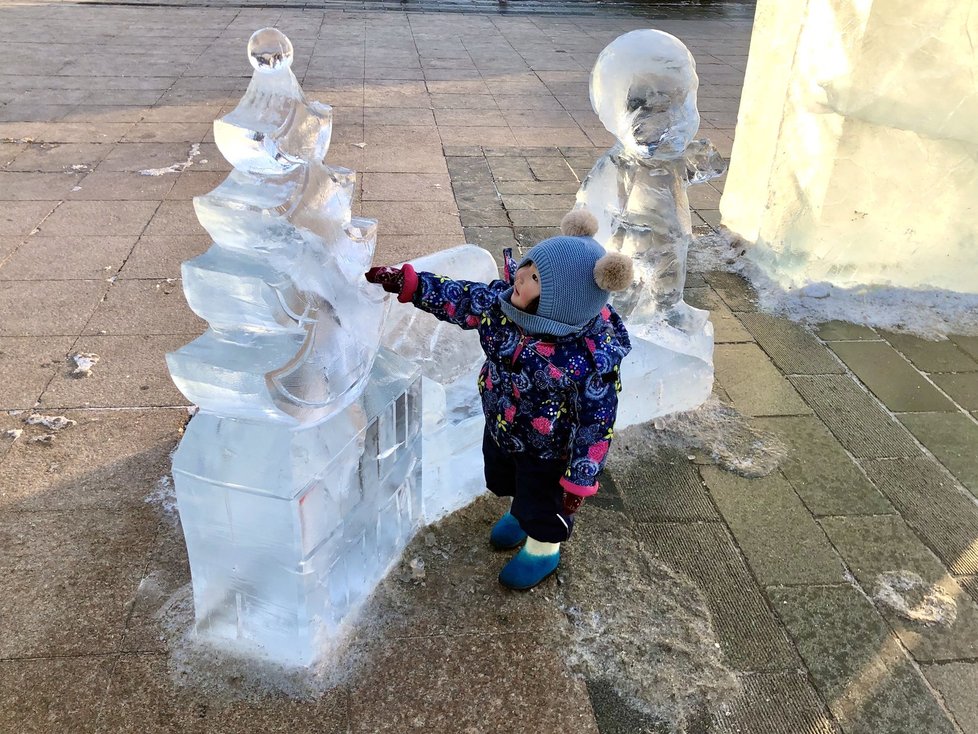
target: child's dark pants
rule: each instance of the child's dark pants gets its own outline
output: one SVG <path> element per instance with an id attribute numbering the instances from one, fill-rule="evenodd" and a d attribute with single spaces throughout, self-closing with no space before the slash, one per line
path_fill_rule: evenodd
<path id="1" fill-rule="evenodd" d="M 562 515 L 563 489 L 559 483 L 567 467 L 566 460 L 551 460 L 541 459 L 524 454 L 512 454 L 501 449 L 486 430 L 483 445 L 486 485 L 488 489 L 498 496 L 510 496 L 514 498 L 510 512 L 518 521 L 523 530 L 533 539 L 543 542 L 561 542 L 569 539 L 574 521 L 573 515 Z"/>

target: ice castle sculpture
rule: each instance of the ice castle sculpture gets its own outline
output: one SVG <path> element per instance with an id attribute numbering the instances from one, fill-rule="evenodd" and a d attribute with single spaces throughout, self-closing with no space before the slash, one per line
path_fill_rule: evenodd
<path id="1" fill-rule="evenodd" d="M 422 521 L 421 375 L 415 365 L 380 344 L 387 305 L 382 292 L 362 279 L 374 251 L 376 222 L 351 217 L 355 173 L 323 163 L 330 140 L 331 108 L 306 100 L 291 70 L 292 45 L 278 30 L 266 29 L 254 33 L 247 48 L 255 73 L 239 105 L 214 125 L 216 144 L 235 170 L 215 190 L 194 200 L 197 216 L 214 241 L 208 252 L 183 264 L 183 283 L 189 306 L 210 325 L 203 336 L 166 356 L 172 377 L 181 392 L 199 407 L 172 461 L 175 488 L 191 566 L 197 632 L 203 636 L 287 664 L 308 665 L 322 655 L 393 563 Z"/>
<path id="2" fill-rule="evenodd" d="M 588 207 L 599 219 L 597 238 L 606 248 L 633 256 L 636 276 L 633 288 L 617 295 L 613 302 L 626 321 L 632 339 L 633 353 L 622 363 L 622 391 L 617 424 L 618 428 L 698 406 L 710 395 L 713 381 L 713 331 L 708 312 L 691 307 L 683 301 L 687 251 L 693 237 L 686 187 L 723 175 L 726 165 L 708 139 L 693 140 L 700 121 L 696 105 L 697 78 L 694 59 L 684 44 L 670 34 L 650 29 L 632 31 L 617 38 L 600 53 L 590 77 L 591 104 L 602 123 L 619 141 L 593 166 L 577 194 L 578 205 Z"/>

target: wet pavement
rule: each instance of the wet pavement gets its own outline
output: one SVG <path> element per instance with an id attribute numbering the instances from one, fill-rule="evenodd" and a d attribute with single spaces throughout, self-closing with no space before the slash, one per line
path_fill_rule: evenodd
<path id="1" fill-rule="evenodd" d="M 716 397 L 701 423 L 724 405 L 734 421 L 685 445 L 665 442 L 615 456 L 602 495 L 586 504 L 562 574 L 529 595 L 505 593 L 494 579 L 505 558 L 484 543 L 499 504 L 486 498 L 419 536 L 404 558 L 424 557 L 427 577 L 414 580 L 398 569 L 379 590 L 338 683 L 316 701 L 213 688 L 221 673 L 179 663 L 189 575 L 178 526 L 160 507 L 170 455 L 187 418 L 187 405 L 168 378 L 162 356 L 204 329 L 183 300 L 179 264 L 210 245 L 193 212 L 190 198 L 213 188 L 230 170 L 214 146 L 209 124 L 240 97 L 251 73 L 243 49 L 253 29 L 275 23 L 293 39 L 296 71 L 309 97 L 333 104 L 336 124 L 328 161 L 358 171 L 357 213 L 380 219 L 377 263 L 400 261 L 468 240 L 498 252 L 554 232 L 584 174 L 612 141 L 589 109 L 586 78 L 597 52 L 622 31 L 651 25 L 681 37 L 698 60 L 702 133 L 729 156 L 752 27 L 744 6 L 653 9 L 640 18 L 594 6 L 521 13 L 359 11 L 357 4 L 313 8 L 8 4 L 0 5 L 0 24 L 14 40 L 0 75 L 0 431 L 23 430 L 18 438 L 0 434 L 0 730 L 16 732 L 238 731 L 625 732 L 684 730 L 692 732 L 978 732 L 978 422 L 978 337 L 957 336 L 939 343 L 835 321 L 810 330 L 760 311 L 749 285 L 731 272 L 691 273 L 687 283 L 688 302 L 711 310 L 716 332 Z M 784 453 L 778 468 L 762 477 L 744 478 L 710 456 L 732 425 Z M 690 190 L 696 234 L 708 235 L 718 226 L 722 179 Z M 24 423 L 31 410 L 77 421 L 60 430 Z M 78 352 L 100 355 L 88 378 L 72 375 Z"/>

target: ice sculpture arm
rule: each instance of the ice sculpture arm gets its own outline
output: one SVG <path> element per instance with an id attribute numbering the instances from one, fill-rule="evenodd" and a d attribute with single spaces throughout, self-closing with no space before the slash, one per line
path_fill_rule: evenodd
<path id="1" fill-rule="evenodd" d="M 577 422 L 571 447 L 571 455 L 567 471 L 560 481 L 562 488 L 569 494 L 585 497 L 595 494 L 599 488 L 597 477 L 604 467 L 613 434 L 613 428 L 617 413 L 618 395 L 621 388 L 619 377 L 619 367 L 616 363 L 610 372 L 603 374 L 594 371 L 583 384 L 578 386 L 576 402 Z"/>
<path id="2" fill-rule="evenodd" d="M 720 177 L 726 172 L 727 166 L 726 162 L 711 142 L 707 139 L 698 139 L 691 142 L 687 147 L 685 153 L 685 160 L 688 178 L 691 184 L 700 183 Z"/>
<path id="3" fill-rule="evenodd" d="M 446 277 L 426 272 L 416 273 L 410 265 L 405 265 L 405 286 L 398 298 L 403 301 L 407 295 L 415 306 L 433 315 L 440 320 L 455 324 L 464 329 L 473 329 L 478 327 L 482 318 L 496 303 L 500 294 L 507 290 L 510 286 L 501 280 L 495 280 L 488 284 L 462 280 L 453 280 Z"/>

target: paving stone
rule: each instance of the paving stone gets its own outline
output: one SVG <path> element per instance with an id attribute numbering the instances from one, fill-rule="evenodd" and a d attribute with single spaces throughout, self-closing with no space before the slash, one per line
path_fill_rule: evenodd
<path id="1" fill-rule="evenodd" d="M 761 591 L 740 558 L 735 545 L 720 523 L 698 523 L 694 524 L 644 524 L 637 526 L 637 534 L 646 544 L 650 553 L 674 569 L 690 577 L 703 593 L 712 616 L 715 629 L 727 660 L 735 669 L 756 671 L 794 669 L 799 662 L 784 632 L 772 614 Z"/>
<path id="2" fill-rule="evenodd" d="M 104 158 L 98 166 L 98 171 L 133 172 L 155 169 L 166 168 L 174 164 L 185 162 L 188 158 L 191 148 L 190 144 L 181 142 L 159 143 L 121 143 L 115 146 Z M 199 165 L 196 158 L 195 165 Z"/>
<path id="3" fill-rule="evenodd" d="M 788 672 L 784 673 L 755 673 L 741 677 L 743 691 L 733 702 L 714 715 L 710 731 L 719 734 L 742 734 L 748 732 L 755 732 L 767 734 L 837 734 L 839 730 L 804 673 Z"/>
<path id="4" fill-rule="evenodd" d="M 503 248 L 509 247 L 515 249 L 517 243 L 511 228 L 504 226 L 496 226 L 492 227 L 464 227 L 465 242 L 478 245 L 492 252 L 501 254 Z"/>
<path id="5" fill-rule="evenodd" d="M 863 466 L 871 480 L 894 505 L 908 523 L 947 566 L 954 575 L 978 574 L 978 544 L 974 543 L 978 523 L 978 507 L 942 466 L 930 458 L 914 459 L 873 460 L 863 462 Z"/>
<path id="6" fill-rule="evenodd" d="M 575 204 L 575 197 L 571 195 L 539 194 L 504 194 L 502 197 L 505 207 L 510 210 L 517 209 L 533 210 L 538 209 L 562 209 L 569 212 Z"/>
<path id="7" fill-rule="evenodd" d="M 109 683 L 109 674 L 114 662 L 109 656 L 0 660 L 0 730 L 28 734 L 56 732 L 94 732 L 102 698 Z M 66 692 L 66 680 L 71 682 L 70 689 Z"/>
<path id="8" fill-rule="evenodd" d="M 975 696 L 975 692 L 978 688 L 978 662 L 959 662 L 940 665 L 928 665 L 922 667 L 922 671 L 929 682 L 939 693 L 964 734 L 978 734 L 978 700 Z"/>
<path id="9" fill-rule="evenodd" d="M 99 201 L 113 200 L 117 201 L 140 200 L 158 201 L 165 198 L 177 179 L 177 175 L 155 176 L 145 176 L 132 172 L 110 171 L 94 171 L 83 178 L 74 189 L 68 192 L 65 197 L 72 200 Z"/>
<path id="10" fill-rule="evenodd" d="M 671 728 L 668 722 L 660 721 L 641 711 L 619 694 L 610 683 L 600 680 L 586 679 L 587 691 L 594 714 L 598 731 L 602 734 L 634 734 L 638 732 L 653 734 L 669 732 Z"/>
<path id="11" fill-rule="evenodd" d="M 752 422 L 756 427 L 771 432 L 786 445 L 789 454 L 778 467 L 812 513 L 817 516 L 828 515 L 894 514 L 894 508 L 868 480 L 819 418 L 812 416 L 788 417 L 756 418 Z"/>
<path id="12" fill-rule="evenodd" d="M 535 195 L 560 194 L 573 196 L 577 191 L 580 184 L 576 181 L 545 181 L 523 180 L 496 180 L 496 188 L 501 195 L 518 194 Z"/>
<path id="13" fill-rule="evenodd" d="M 559 228 L 559 224 L 563 217 L 568 211 L 563 208 L 558 209 L 542 210 L 523 210 L 515 209 L 508 212 L 510 218 L 515 226 L 520 227 L 550 227 Z"/>
<path id="14" fill-rule="evenodd" d="M 891 410 L 898 412 L 955 411 L 954 405 L 945 397 L 890 346 L 882 342 L 832 342 L 831 348 L 869 389 Z"/>
<path id="15" fill-rule="evenodd" d="M 887 341 L 907 358 L 919 369 L 925 372 L 978 372 L 978 362 L 960 349 L 952 341 L 930 341 L 911 335 L 883 331 L 882 334 Z"/>
<path id="16" fill-rule="evenodd" d="M 978 411 L 978 373 L 969 372 L 958 374 L 933 374 L 929 377 L 954 401 L 964 409 L 970 411 Z"/>
<path id="17" fill-rule="evenodd" d="M 877 605 L 912 656 L 919 661 L 935 661 L 978 657 L 978 606 L 948 573 L 937 557 L 923 545 L 899 517 L 865 517 L 861 518 L 827 518 L 822 521 L 823 527 L 866 593 L 872 597 L 876 594 L 881 574 L 910 572 L 917 575 L 954 599 L 957 614 L 949 624 L 924 625 L 907 620 L 883 603 Z"/>
<path id="18" fill-rule="evenodd" d="M 88 143 L 66 144 L 38 144 L 30 145 L 15 157 L 13 161 L 7 164 L 7 169 L 13 171 L 34 171 L 63 172 L 68 171 L 85 172 L 94 168 L 108 155 L 114 146 L 110 144 Z"/>
<path id="19" fill-rule="evenodd" d="M 40 235 L 34 235 L 27 238 L 17 251 L 0 268 L 0 280 L 103 280 L 115 274 L 126 260 L 136 241 L 136 236 L 114 236 L 70 235 L 49 237 Z M 61 287 L 71 290 L 73 284 L 65 283 Z"/>
<path id="20" fill-rule="evenodd" d="M 197 196 L 206 194 L 212 191 L 226 179 L 226 172 L 197 171 L 187 170 L 178 175 L 176 181 L 164 196 L 165 199 L 176 200 L 189 200 Z"/>
<path id="21" fill-rule="evenodd" d="M 446 173 L 446 166 L 440 145 L 413 145 L 399 150 L 397 155 L 391 155 L 391 151 L 382 146 L 369 146 L 363 150 L 363 163 L 359 168 L 355 168 L 358 172 L 419 173 Z"/>
<path id="22" fill-rule="evenodd" d="M 975 601 L 978 601 L 978 576 L 958 576 L 956 579 L 961 587 L 967 591 Z"/>
<path id="23" fill-rule="evenodd" d="M 558 157 L 531 157 L 526 160 L 536 179 L 542 181 L 575 181 L 576 177 L 571 169 L 563 159 Z"/>
<path id="24" fill-rule="evenodd" d="M 5 314 L 0 324 L 0 336 L 49 336 L 78 335 L 110 285 L 104 280 L 74 280 L 70 281 L 26 280 L 22 281 L 0 281 L 0 313 Z"/>
<path id="25" fill-rule="evenodd" d="M 210 122 L 191 122 L 187 121 L 171 122 L 162 122 L 142 121 L 126 130 L 121 142 L 132 143 L 159 142 L 167 143 L 172 142 L 191 144 L 199 142 L 207 135 L 211 128 Z"/>
<path id="26" fill-rule="evenodd" d="M 763 584 L 836 583 L 843 579 L 844 570 L 837 554 L 820 528 L 786 480 L 776 473 L 762 478 L 748 479 L 711 467 L 702 467 L 700 470 L 712 496 L 759 581 Z"/>
<path id="27" fill-rule="evenodd" d="M 143 232 L 150 220 L 161 206 L 160 201 L 65 201 L 39 226 L 39 233 L 46 236 L 64 236 L 87 235 L 98 236 L 111 235 L 115 236 L 138 235 Z"/>
<path id="28" fill-rule="evenodd" d="M 82 333 L 118 335 L 131 334 L 186 334 L 191 339 L 207 329 L 207 324 L 190 310 L 186 302 L 180 281 L 154 280 L 118 280 L 106 293 Z"/>
<path id="29" fill-rule="evenodd" d="M 175 447 L 188 416 L 184 408 L 137 411 L 69 411 L 62 414 L 78 424 L 58 431 L 50 444 L 32 443 L 29 438 L 51 432 L 42 426 L 19 424 L 26 432 L 10 449 L 0 467 L 0 503 L 7 510 L 26 512 L 102 508 L 125 513 L 130 506 L 143 507 L 146 497 L 156 490 L 160 479 L 170 471 L 170 453 Z M 18 418 L 27 419 L 28 412 Z"/>
<path id="30" fill-rule="evenodd" d="M 466 635 L 451 638 L 429 637 L 381 642 L 369 652 L 369 669 L 350 687 L 350 719 L 352 732 L 399 731 L 449 732 L 506 730 L 513 724 L 513 712 L 520 712 L 519 730 L 554 733 L 568 731 L 598 734 L 584 682 L 572 676 L 565 668 L 551 646 L 526 635 Z M 500 688 L 496 670 L 507 669 L 507 685 Z M 398 677 L 390 677 L 389 670 L 402 671 Z M 498 704 L 487 707 L 486 700 L 495 700 Z"/>
<path id="31" fill-rule="evenodd" d="M 798 376 L 788 378 L 805 400 L 850 453 L 859 458 L 914 457 L 920 453 L 909 432 L 893 417 L 881 409 L 876 401 L 848 376 L 840 375 Z"/>
<path id="32" fill-rule="evenodd" d="M 165 354 L 182 346 L 189 341 L 188 335 L 172 335 L 158 336 L 141 335 L 137 336 L 82 336 L 72 347 L 73 351 L 99 354 L 100 360 L 93 369 L 90 377 L 72 378 L 68 367 L 54 377 L 41 397 L 44 410 L 90 407 L 155 407 L 184 406 L 188 404 L 172 383 L 165 363 Z"/>
<path id="33" fill-rule="evenodd" d="M 732 399 L 734 407 L 746 415 L 757 416 L 810 414 L 809 408 L 758 346 L 752 343 L 719 344 L 715 347 L 714 358 L 716 378 Z"/>
<path id="34" fill-rule="evenodd" d="M 689 305 L 710 311 L 710 319 L 714 327 L 714 343 L 719 344 L 745 342 L 753 341 L 751 334 L 745 329 L 740 321 L 712 289 L 703 282 L 703 287 L 687 287 L 684 293 L 684 298 Z M 687 284 L 691 279 L 687 277 Z"/>
<path id="35" fill-rule="evenodd" d="M 924 730 L 930 734 L 952 734 L 954 727 L 931 692 L 869 600 L 852 586 L 826 586 L 772 588 L 768 590 L 774 607 L 788 628 L 819 692 L 846 734 L 915 734 Z"/>
<path id="36" fill-rule="evenodd" d="M 459 126 L 461 127 L 439 127 L 438 132 L 443 143 L 453 145 L 475 145 L 480 144 L 503 145 L 513 145 L 517 142 L 514 133 L 507 127 L 501 127 Z"/>
<path id="37" fill-rule="evenodd" d="M 455 203 L 462 215 L 476 216 L 484 211 L 488 215 L 497 214 L 503 211 L 503 203 L 490 187 L 484 187 L 474 194 L 469 191 L 456 193 Z"/>
<path id="38" fill-rule="evenodd" d="M 708 282 L 733 312 L 754 311 L 758 310 L 756 293 L 747 281 L 741 275 L 720 271 L 711 271 L 703 275 Z"/>
<path id="39" fill-rule="evenodd" d="M 951 472 L 956 478 L 978 498 L 978 427 L 978 423 L 965 413 L 921 413 L 919 414 L 902 414 L 898 417 L 927 449 L 931 451 Z"/>
<path id="40" fill-rule="evenodd" d="M 142 574 L 140 565 L 118 566 L 86 562 L 67 562 L 55 556 L 45 559 L 49 562 L 40 568 L 4 570 L 5 592 L 0 601 L 0 658 L 15 658 L 113 653 L 120 645 L 130 607 Z"/>
<path id="41" fill-rule="evenodd" d="M 622 496 L 629 515 L 635 520 L 641 522 L 672 521 L 717 521 L 721 519 L 712 504 L 695 466 L 682 451 L 662 451 L 652 459 L 633 461 L 614 466 L 615 484 Z"/>
<path id="42" fill-rule="evenodd" d="M 555 236 L 560 233 L 558 223 L 555 222 L 553 225 L 541 227 L 523 226 L 514 226 L 513 230 L 520 247 L 527 249 L 531 247 L 540 241 L 549 237 Z"/>
<path id="43" fill-rule="evenodd" d="M 4 201 L 0 210 L 0 236 L 10 237 L 25 236 L 29 234 L 58 206 L 58 202 L 50 201 Z"/>
<path id="44" fill-rule="evenodd" d="M 0 189 L 3 199 L 10 201 L 59 201 L 67 197 L 75 185 L 81 180 L 82 174 L 61 172 L 34 173 L 30 172 L 0 172 Z"/>
<path id="45" fill-rule="evenodd" d="M 514 156 L 512 157 L 490 157 L 486 159 L 491 170 L 493 179 L 497 181 L 531 181 L 535 180 L 532 172 L 528 164 L 524 158 Z"/>
<path id="46" fill-rule="evenodd" d="M 258 699 L 216 702 L 213 696 L 189 686 L 179 687 L 174 684 L 167 669 L 167 656 L 163 654 L 135 654 L 121 656 L 112 671 L 99 718 L 98 734 L 161 734 L 175 732 L 190 734 L 206 734 L 210 732 L 259 731 L 277 734 L 341 734 L 349 731 L 346 689 L 338 688 L 327 691 L 325 695 L 310 701 L 295 700 L 282 696 L 264 696 Z"/>
<path id="47" fill-rule="evenodd" d="M 120 279 L 131 278 L 148 278 L 161 279 L 181 277 L 181 263 L 201 254 L 210 247 L 212 241 L 209 236 L 144 236 L 137 241 L 119 274 Z"/>
<path id="48" fill-rule="evenodd" d="M 968 336 L 952 335 L 948 338 L 962 350 L 969 354 L 973 359 L 978 360 L 978 336 Z"/>
<path id="49" fill-rule="evenodd" d="M 0 410 L 28 409 L 33 406 L 48 383 L 54 376 L 63 363 L 64 359 L 74 340 L 74 336 L 62 337 L 0 337 L 0 374 L 5 375 L 0 387 Z"/>
<path id="50" fill-rule="evenodd" d="M 793 322 L 763 313 L 742 313 L 740 320 L 784 374 L 840 374 L 844 372 L 844 366 L 806 328 Z"/>
<path id="51" fill-rule="evenodd" d="M 451 204 L 454 200 L 451 180 L 445 174 L 417 174 L 411 173 L 401 174 L 369 173 L 362 176 L 362 197 L 364 201 L 421 201 L 437 203 L 439 202 Z"/>

